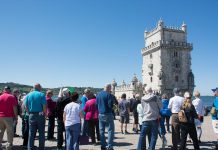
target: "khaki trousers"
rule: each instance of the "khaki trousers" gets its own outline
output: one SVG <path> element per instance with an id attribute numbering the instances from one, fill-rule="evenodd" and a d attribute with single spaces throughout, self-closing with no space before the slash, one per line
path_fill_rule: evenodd
<path id="1" fill-rule="evenodd" d="M 178 114 L 172 114 L 171 118 L 172 132 L 172 139 L 173 149 L 177 149 L 178 148 L 177 144 L 178 145 L 180 141 L 180 125 L 179 121 Z"/>
<path id="2" fill-rule="evenodd" d="M 10 149 L 12 147 L 13 143 L 13 135 L 14 137 L 13 128 L 13 118 L 11 117 L 2 117 L 4 118 L 0 118 L 0 147 L 2 146 L 2 142 L 5 130 L 6 130 L 7 134 L 7 142 L 6 149 Z"/>

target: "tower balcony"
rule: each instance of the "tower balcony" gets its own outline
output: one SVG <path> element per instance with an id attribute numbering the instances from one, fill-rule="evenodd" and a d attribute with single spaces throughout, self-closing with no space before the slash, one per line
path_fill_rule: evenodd
<path id="1" fill-rule="evenodd" d="M 146 53 L 152 50 L 155 50 L 161 48 L 173 49 L 186 50 L 192 50 L 193 48 L 193 44 L 191 43 L 185 42 L 169 41 L 162 41 L 164 40 L 160 41 L 152 42 L 153 43 L 143 48 L 142 49 L 141 51 L 142 55 L 148 54 Z"/>

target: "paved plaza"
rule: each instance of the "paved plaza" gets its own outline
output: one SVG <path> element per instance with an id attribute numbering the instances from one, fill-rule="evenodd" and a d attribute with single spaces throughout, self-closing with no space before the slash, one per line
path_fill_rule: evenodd
<path id="1" fill-rule="evenodd" d="M 131 122 L 128 126 L 128 131 L 131 133 L 126 135 L 121 134 L 120 129 L 120 125 L 118 120 L 115 120 L 115 138 L 114 149 L 117 150 L 132 150 L 136 149 L 139 137 L 139 134 L 133 134 L 132 129 L 132 123 L 133 121 L 131 117 L 130 123 Z M 205 117 L 205 121 L 202 127 L 203 127 L 203 132 L 200 147 L 202 150 L 213 149 L 214 149 L 214 142 L 216 139 L 215 135 L 212 130 L 211 121 L 211 120 L 210 116 L 206 116 L 208 117 Z M 21 137 L 17 137 L 15 138 L 14 139 L 14 149 L 17 150 L 25 150 L 26 148 L 21 146 L 23 141 Z M 57 148 L 56 149 L 57 142 L 55 141 L 45 141 L 46 148 L 44 149 L 49 150 L 56 150 Z M 100 145 L 94 146 L 90 144 L 91 145 L 80 145 L 80 150 L 98 150 L 100 149 Z M 167 133 L 166 135 L 167 141 L 167 145 L 165 149 L 168 150 L 170 149 L 171 141 L 171 133 Z M 162 142 L 160 138 L 158 138 L 156 146 L 156 150 L 161 149 L 162 145 Z M 20 136 L 21 134 L 21 121 L 19 118 L 19 122 L 17 128 L 17 132 Z M 195 149 L 192 145 L 192 143 L 188 143 L 188 149 Z M 38 146 L 38 140 L 36 140 L 35 145 Z M 4 139 L 5 141 L 6 139 L 6 134 L 5 132 Z M 57 131 L 55 127 L 55 129 L 55 138 Z M 117 115 L 117 119 L 119 118 Z M 5 144 L 4 142 L 3 145 Z"/>

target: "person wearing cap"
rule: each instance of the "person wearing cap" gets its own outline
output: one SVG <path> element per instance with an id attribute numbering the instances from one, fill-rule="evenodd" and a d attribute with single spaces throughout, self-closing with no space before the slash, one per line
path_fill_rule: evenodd
<path id="1" fill-rule="evenodd" d="M 184 99 L 183 97 L 179 96 L 180 94 L 180 90 L 179 88 L 175 88 L 173 89 L 174 97 L 170 98 L 168 107 L 171 111 L 172 113 L 171 119 L 172 135 L 172 143 L 173 145 L 171 149 L 173 150 L 177 150 L 180 139 L 180 124 L 178 116 L 178 112 L 179 112 L 183 103 Z"/>
<path id="2" fill-rule="evenodd" d="M 101 150 L 113 150 L 114 141 L 113 143 L 114 137 L 114 124 L 113 109 L 113 105 L 115 100 L 113 95 L 111 93 L 111 84 L 107 84 L 104 88 L 104 90 L 100 92 L 99 93 L 96 98 L 96 103 L 98 107 L 99 115 L 99 125 L 101 144 Z M 105 134 L 105 127 L 108 127 L 108 143 L 106 143 Z"/>
<path id="3" fill-rule="evenodd" d="M 143 112 L 142 125 L 140 136 L 138 141 L 138 145 L 137 150 L 142 150 L 146 149 L 146 138 L 147 134 L 149 136 L 148 139 L 150 139 L 149 148 L 151 150 L 155 150 L 156 143 L 158 135 L 158 120 L 160 117 L 160 108 L 162 108 L 162 104 L 160 100 L 157 96 L 153 94 L 153 91 L 151 87 L 147 87 L 145 90 L 146 94 L 142 97 L 141 102 Z"/>
<path id="4" fill-rule="evenodd" d="M 55 102 L 52 100 L 53 92 L 52 90 L 47 90 L 46 95 L 47 106 L 46 111 L 48 119 L 48 129 L 47 136 L 47 140 L 54 140 L 54 135 L 55 119 L 55 114 L 56 102 Z"/>
<path id="5" fill-rule="evenodd" d="M 184 95 L 184 100 L 181 109 L 184 110 L 185 115 L 187 119 L 187 122 L 180 122 L 181 134 L 181 141 L 180 145 L 179 150 L 186 150 L 186 145 L 187 135 L 189 134 L 193 142 L 194 148 L 196 150 L 200 150 L 199 143 L 197 136 L 197 134 L 195 124 L 195 119 L 198 119 L 198 116 L 194 106 L 192 103 L 191 97 L 192 97 L 190 93 L 189 92 L 185 92 Z"/>
<path id="6" fill-rule="evenodd" d="M 25 107 L 29 115 L 29 129 L 28 146 L 28 150 L 30 150 L 34 149 L 34 144 L 35 136 L 38 129 L 39 137 L 39 150 L 44 150 L 45 148 L 45 124 L 46 106 L 46 99 L 45 94 L 41 92 L 42 88 L 40 84 L 38 83 L 37 82 L 34 86 L 34 90 L 27 95 L 24 102 Z"/>
<path id="7" fill-rule="evenodd" d="M 214 91 L 213 92 L 213 94 L 215 97 L 213 104 L 213 107 L 215 107 L 216 112 L 213 116 L 212 114 L 212 124 L 213 130 L 216 135 L 217 139 L 216 146 L 216 150 L 218 150 L 218 87 L 215 88 L 210 90 Z"/>
<path id="8" fill-rule="evenodd" d="M 83 110 L 84 110 L 85 104 L 86 106 L 86 102 L 88 101 L 88 98 L 91 92 L 90 89 L 86 89 L 85 88 L 84 93 L 81 99 L 81 106 Z M 82 131 L 82 135 L 84 136 L 88 136 L 88 124 L 86 119 L 83 119 Z M 86 115 L 86 113 L 84 112 L 84 118 L 87 118 L 85 117 Z"/>
<path id="9" fill-rule="evenodd" d="M 63 148 L 63 141 L 64 143 L 63 133 L 65 130 L 64 122 L 63 119 L 63 115 L 65 106 L 71 102 L 70 96 L 70 92 L 68 88 L 64 88 L 62 89 L 61 87 L 60 91 L 56 106 L 57 120 L 57 146 L 58 150 L 64 149 Z"/>
<path id="10" fill-rule="evenodd" d="M 17 120 L 17 102 L 15 98 L 11 93 L 10 87 L 6 86 L 4 89 L 3 93 L 4 94 L 0 95 L 0 149 L 2 149 L 2 144 L 3 136 L 6 129 L 7 133 L 7 142 L 6 149 L 11 150 L 13 145 L 13 119 L 16 118 Z"/>

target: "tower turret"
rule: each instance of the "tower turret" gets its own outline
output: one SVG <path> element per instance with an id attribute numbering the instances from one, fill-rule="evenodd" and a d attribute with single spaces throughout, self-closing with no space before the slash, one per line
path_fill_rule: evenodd
<path id="1" fill-rule="evenodd" d="M 111 91 L 112 89 L 112 94 L 115 94 L 115 89 L 117 85 L 117 81 L 116 83 L 115 79 L 113 79 L 112 84 L 111 83 L 112 87 Z"/>
<path id="2" fill-rule="evenodd" d="M 183 21 L 183 23 L 181 27 L 182 30 L 187 33 L 187 26 Z"/>
<path id="3" fill-rule="evenodd" d="M 161 18 L 158 22 L 158 27 L 163 28 L 164 27 L 164 23 L 162 19 Z"/>

